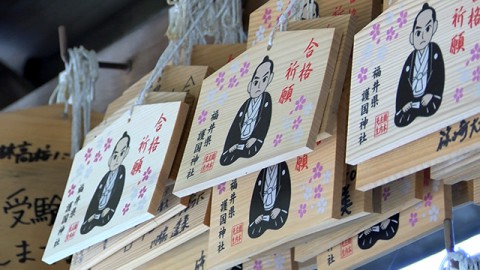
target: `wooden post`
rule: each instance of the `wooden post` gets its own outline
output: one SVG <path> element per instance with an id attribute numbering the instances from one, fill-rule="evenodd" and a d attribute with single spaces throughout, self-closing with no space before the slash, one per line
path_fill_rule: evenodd
<path id="1" fill-rule="evenodd" d="M 473 196 L 475 205 L 476 204 L 480 204 L 480 179 L 476 179 L 474 180 L 473 181 L 473 187 L 474 191 Z"/>

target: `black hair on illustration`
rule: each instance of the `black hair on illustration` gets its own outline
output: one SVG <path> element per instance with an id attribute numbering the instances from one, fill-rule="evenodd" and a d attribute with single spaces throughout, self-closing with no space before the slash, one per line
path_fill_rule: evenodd
<path id="1" fill-rule="evenodd" d="M 116 148 L 118 144 L 122 139 L 127 138 L 127 147 L 129 147 L 130 141 L 130 137 L 126 131 L 125 131 L 122 136 L 117 142 L 114 149 Z"/>
<path id="2" fill-rule="evenodd" d="M 417 19 L 421 13 L 427 10 L 431 10 L 432 12 L 432 18 L 434 23 L 436 20 L 436 12 L 434 8 L 432 7 L 427 3 L 425 3 L 422 7 L 421 11 L 416 15 L 413 26 L 412 31 L 413 33 L 415 30 L 415 28 L 417 24 Z"/>
<path id="3" fill-rule="evenodd" d="M 257 66 L 252 76 L 251 82 L 252 81 L 253 81 L 258 69 L 262 64 L 266 63 L 270 63 L 270 73 L 273 73 L 274 64 L 272 60 L 267 56 L 265 56 L 261 63 Z"/>

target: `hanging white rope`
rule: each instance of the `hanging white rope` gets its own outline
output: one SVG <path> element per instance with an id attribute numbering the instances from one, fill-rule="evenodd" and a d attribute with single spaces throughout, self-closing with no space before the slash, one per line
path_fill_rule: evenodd
<path id="1" fill-rule="evenodd" d="M 318 8 L 317 3 L 313 0 L 300 0 L 299 6 L 299 10 L 300 11 L 295 14 L 294 20 L 308 20 L 313 19 L 319 16 L 319 14 L 317 14 L 318 10 Z"/>
<path id="2" fill-rule="evenodd" d="M 289 4 L 285 10 L 280 16 L 277 23 L 276 24 L 271 31 L 269 36 L 268 45 L 267 49 L 270 49 L 273 45 L 273 43 L 274 35 L 277 30 L 282 31 L 286 31 L 287 29 L 287 24 L 289 19 L 295 17 L 301 10 L 299 6 L 300 1 L 296 0 L 291 0 Z"/>
<path id="3" fill-rule="evenodd" d="M 58 83 L 52 94 L 49 99 L 49 103 L 50 105 L 56 103 L 64 103 L 65 105 L 64 113 L 67 114 L 68 112 L 68 100 L 69 96 L 70 96 L 68 91 L 69 79 L 68 77 L 71 71 L 69 70 L 71 66 L 70 65 L 66 65 L 66 69 L 63 71 L 59 73 L 58 82 Z"/>
<path id="4" fill-rule="evenodd" d="M 87 134 L 90 129 L 90 124 L 91 103 L 94 97 L 94 90 L 95 83 L 98 77 L 98 60 L 94 51 L 89 51 L 82 47 L 68 49 L 69 58 L 69 62 L 65 64 L 65 70 L 59 74 L 59 81 L 49 100 L 49 104 L 58 103 L 65 103 L 65 114 L 68 114 L 68 104 L 72 103 L 72 133 L 71 158 L 77 153 L 81 147 L 83 137 Z M 82 118 L 83 120 L 83 128 L 82 125 Z"/>
<path id="5" fill-rule="evenodd" d="M 217 32 L 222 33 L 222 35 L 220 43 L 226 44 L 241 43 L 246 42 L 247 37 L 245 32 L 243 31 L 242 18 L 242 4 L 241 0 L 224 0 L 223 5 L 217 16 L 217 21 L 220 16 L 220 29 L 222 30 Z M 219 4 L 222 2 L 218 0 Z"/>
<path id="6" fill-rule="evenodd" d="M 479 270 L 480 266 L 480 255 L 472 256 L 474 257 L 469 256 L 466 252 L 460 249 L 457 249 L 459 250 L 453 252 L 449 252 L 445 258 L 443 260 L 440 266 L 440 270 Z M 458 262 L 459 264 L 459 268 L 454 267 L 449 263 L 453 260 Z"/>
<path id="7" fill-rule="evenodd" d="M 158 60 L 155 67 L 152 72 L 145 86 L 140 93 L 136 101 L 133 106 L 144 104 L 145 99 L 147 94 L 150 90 L 153 84 L 161 75 L 164 69 L 168 62 L 172 59 L 174 55 L 178 53 L 181 47 L 187 39 L 191 38 L 190 35 L 196 28 L 195 24 L 199 24 L 202 18 L 209 8 L 209 5 L 213 5 L 214 0 L 206 0 L 207 4 L 203 10 L 198 13 L 198 15 L 193 23 L 183 35 L 180 39 L 173 42 L 169 42 L 167 47 Z M 177 34 L 180 29 L 180 25 L 176 19 L 173 20 L 176 21 L 175 28 L 176 29 L 171 32 Z"/>
<path id="8" fill-rule="evenodd" d="M 189 0 L 167 0 L 167 4 L 173 4 L 169 11 L 169 26 L 167 32 L 167 36 L 170 41 L 167 47 L 158 60 L 145 86 L 140 93 L 130 112 L 132 112 L 134 106 L 144 104 L 147 93 L 151 90 L 153 84 L 161 75 L 166 65 L 171 61 L 175 65 L 182 63 L 185 65 L 190 65 L 191 52 L 194 45 L 201 44 L 207 44 L 206 36 L 209 36 L 222 43 L 236 43 L 246 41 L 246 36 L 242 29 L 241 10 L 241 0 L 216 0 L 199 0 L 195 1 Z M 237 33 L 232 36 L 227 36 L 226 32 L 233 33 Z M 232 17 L 226 21 L 229 13 Z M 230 29 L 220 30 L 225 26 Z M 235 30 L 228 30 L 235 28 Z"/>
<path id="9" fill-rule="evenodd" d="M 172 60 L 172 64 L 176 65 L 180 64 L 189 65 L 193 46 L 198 45 L 207 44 L 207 38 L 212 37 L 215 44 L 228 44 L 245 42 L 247 37 L 243 30 L 242 19 L 242 4 L 241 0 L 216 0 L 212 3 L 205 0 L 179 0 L 166 2 L 173 5 L 169 11 L 169 27 L 167 31 L 167 36 L 171 42 L 178 43 L 180 38 L 186 35 L 186 30 L 193 26 L 194 28 L 188 35 L 188 39 L 183 42 L 180 48 L 174 55 Z M 199 17 L 201 17 L 200 21 L 194 23 Z M 202 13 L 206 9 L 206 13 Z"/>

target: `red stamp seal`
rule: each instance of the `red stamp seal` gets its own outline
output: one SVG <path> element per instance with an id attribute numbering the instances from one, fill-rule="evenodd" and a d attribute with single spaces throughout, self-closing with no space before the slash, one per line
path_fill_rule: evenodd
<path id="1" fill-rule="evenodd" d="M 388 132 L 388 125 L 389 115 L 388 111 L 387 111 L 375 117 L 374 136 L 375 137 L 385 134 Z"/>
<path id="2" fill-rule="evenodd" d="M 242 242 L 243 234 L 243 223 L 242 223 L 232 226 L 231 241 L 231 246 L 234 246 L 239 244 Z"/>
<path id="3" fill-rule="evenodd" d="M 217 155 L 217 151 L 213 151 L 215 152 L 207 153 L 204 157 L 204 158 L 201 170 L 200 172 L 203 173 L 211 170 L 212 168 L 213 170 L 214 165 Z"/>
<path id="4" fill-rule="evenodd" d="M 343 259 L 352 255 L 353 254 L 352 239 L 353 238 L 349 238 L 341 243 L 341 249 L 340 253 L 341 255 L 341 259 Z"/>
<path id="5" fill-rule="evenodd" d="M 78 228 L 78 226 L 79 222 L 74 222 L 76 223 L 71 224 L 69 228 L 68 232 L 66 236 L 65 241 L 66 242 L 74 238 L 75 235 Z"/>

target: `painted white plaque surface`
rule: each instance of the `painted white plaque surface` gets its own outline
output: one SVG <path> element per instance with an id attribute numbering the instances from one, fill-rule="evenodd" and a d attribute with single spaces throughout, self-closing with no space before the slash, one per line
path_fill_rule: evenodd
<path id="1" fill-rule="evenodd" d="M 350 106 L 348 129 L 347 154 L 346 160 L 348 164 L 357 164 L 415 140 L 479 113 L 480 89 L 480 27 L 480 3 L 472 0 L 454 1 L 418 1 L 411 0 L 397 2 L 355 36 L 354 54 L 352 72 Z M 454 141 L 462 135 L 452 132 L 447 135 L 449 140 Z"/>
<path id="2" fill-rule="evenodd" d="M 164 189 L 164 181 L 168 176 L 183 125 L 188 107 L 180 102 L 159 104 L 136 106 L 131 114 L 127 112 L 81 150 L 75 156 L 58 214 L 43 257 L 43 262 L 52 263 L 130 228 L 153 217 Z"/>

